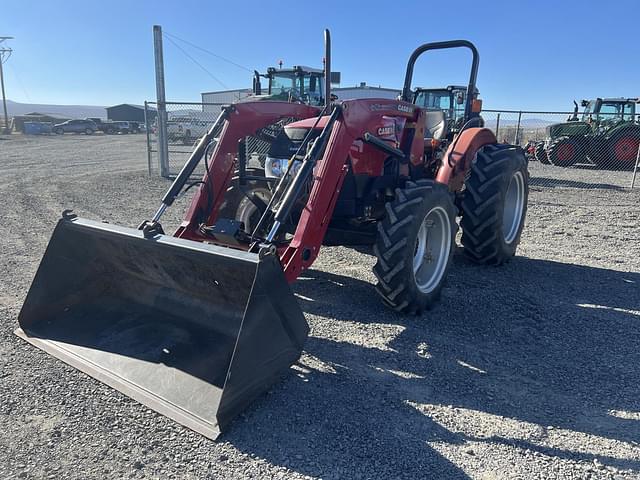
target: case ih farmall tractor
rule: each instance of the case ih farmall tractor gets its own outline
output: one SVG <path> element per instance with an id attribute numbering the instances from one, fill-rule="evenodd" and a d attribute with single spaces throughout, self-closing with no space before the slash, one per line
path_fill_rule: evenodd
<path id="1" fill-rule="evenodd" d="M 134 229 L 79 218 L 67 210 L 59 220 L 19 316 L 18 336 L 163 414 L 212 438 L 298 359 L 308 333 L 308 325 L 289 285 L 313 265 L 323 244 L 371 244 L 377 258 L 374 271 L 378 281 L 375 289 L 386 305 L 401 313 L 420 314 L 439 298 L 454 250 L 459 220 L 463 250 L 476 263 L 499 265 L 514 257 L 527 211 L 528 181 L 527 163 L 520 147 L 499 144 L 490 130 L 464 125 L 440 161 L 425 155 L 425 135 L 431 124 L 425 110 L 411 103 L 414 65 L 419 56 L 430 50 L 464 47 L 474 55 L 465 103 L 465 118 L 471 118 L 479 55 L 471 42 L 460 40 L 422 45 L 409 57 L 401 100 L 371 99 L 327 103 L 321 108 L 298 103 L 270 102 L 240 103 L 226 107 L 208 133 L 202 139 L 166 194 L 153 218 Z M 279 178 L 247 178 L 245 138 L 286 119 L 297 119 L 283 128 L 298 147 Z M 220 209 L 236 171 L 240 177 L 239 188 L 248 180 L 268 183 L 273 193 L 254 227 L 221 215 Z M 188 185 L 197 188 L 183 222 L 173 235 L 165 235 L 160 220 L 164 212 Z M 193 170 L 200 161 L 206 162 L 204 179 L 189 184 Z M 330 55 L 325 70 L 330 74 Z"/>

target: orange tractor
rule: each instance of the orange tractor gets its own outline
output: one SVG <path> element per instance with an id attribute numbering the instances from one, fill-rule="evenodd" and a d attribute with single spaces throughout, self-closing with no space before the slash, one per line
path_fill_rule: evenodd
<path id="1" fill-rule="evenodd" d="M 200 142 L 169 189 L 154 217 L 135 230 L 79 218 L 67 210 L 58 223 L 19 316 L 18 336 L 144 404 L 209 437 L 213 438 L 299 358 L 309 329 L 289 285 L 314 263 L 323 244 L 371 244 L 378 260 L 373 270 L 378 280 L 375 290 L 390 309 L 418 315 L 437 301 L 446 278 L 460 225 L 464 252 L 477 263 L 503 264 L 515 254 L 526 216 L 528 189 L 527 161 L 520 147 L 498 143 L 491 130 L 472 127 L 478 52 L 471 42 L 460 40 L 421 45 L 408 61 L 401 100 L 371 99 L 338 101 L 320 106 L 281 102 L 248 102 L 227 106 Z M 430 154 L 434 143 L 432 125 L 443 119 L 411 103 L 414 62 L 426 51 L 461 47 L 469 49 L 473 57 L 465 104 L 465 123 L 441 157 Z M 251 174 L 247 169 L 246 139 L 278 124 L 295 149 L 278 178 Z M 229 190 L 243 190 L 261 215 L 250 228 L 242 221 L 219 214 Z M 173 235 L 165 234 L 159 220 L 181 192 L 190 187 L 198 188 L 183 222 Z M 206 173 L 200 181 L 188 183 L 197 164 L 204 161 Z M 248 185 L 259 183 L 271 194 L 263 199 L 253 195 Z M 325 85 L 329 84 L 330 56 L 327 50 Z"/>

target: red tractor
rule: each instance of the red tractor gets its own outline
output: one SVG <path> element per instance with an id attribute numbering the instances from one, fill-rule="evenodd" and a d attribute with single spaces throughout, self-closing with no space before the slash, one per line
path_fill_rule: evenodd
<path id="1" fill-rule="evenodd" d="M 520 147 L 499 144 L 490 129 L 472 127 L 479 53 L 471 42 L 460 40 L 421 45 L 409 58 L 401 99 L 345 100 L 318 107 L 285 102 L 249 102 L 228 106 L 200 142 L 164 197 L 156 215 L 137 230 L 81 219 L 67 211 L 59 221 L 21 312 L 17 333 L 28 341 L 162 413 L 212 438 L 241 410 L 272 383 L 300 356 L 309 328 L 289 285 L 313 264 L 323 244 L 371 244 L 378 260 L 373 270 L 379 282 L 375 288 L 385 304 L 399 312 L 418 315 L 437 301 L 444 285 L 460 225 L 464 252 L 474 262 L 498 265 L 514 256 L 525 221 L 528 192 L 527 160 Z M 430 123 L 442 120 L 411 103 L 414 62 L 426 51 L 460 47 L 468 48 L 473 56 L 465 107 L 465 124 L 440 159 L 428 154 Z M 252 175 L 247 170 L 246 139 L 279 124 L 296 149 L 279 178 Z M 251 229 L 243 222 L 219 215 L 229 189 L 244 191 L 261 214 Z M 183 190 L 198 187 L 184 220 L 173 236 L 163 234 L 160 218 Z M 260 183 L 272 194 L 265 199 L 253 195 L 246 185 Z M 204 179 L 189 183 L 197 163 L 206 162 Z M 327 54 L 326 74 L 330 76 L 330 58 Z"/>

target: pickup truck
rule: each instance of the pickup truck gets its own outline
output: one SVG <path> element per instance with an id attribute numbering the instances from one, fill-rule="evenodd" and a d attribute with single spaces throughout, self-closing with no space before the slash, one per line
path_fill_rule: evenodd
<path id="1" fill-rule="evenodd" d="M 121 130 L 117 123 L 117 122 L 108 121 L 104 121 L 99 118 L 88 118 L 85 120 L 89 120 L 94 122 L 97 128 L 97 130 L 107 134 L 115 134 L 120 133 Z"/>
<path id="2" fill-rule="evenodd" d="M 186 116 L 169 116 L 167 124 L 167 135 L 169 141 L 180 141 L 186 145 L 192 144 L 197 139 L 204 135 L 213 122 Z"/>

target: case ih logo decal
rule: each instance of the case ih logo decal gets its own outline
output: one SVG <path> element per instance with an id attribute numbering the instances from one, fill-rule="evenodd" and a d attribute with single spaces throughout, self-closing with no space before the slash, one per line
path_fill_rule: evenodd
<path id="1" fill-rule="evenodd" d="M 398 111 L 404 112 L 407 113 L 413 113 L 414 109 L 412 106 L 400 104 L 397 107 Z"/>
<path id="2" fill-rule="evenodd" d="M 391 126 L 386 126 L 378 128 L 377 132 L 378 136 L 381 136 L 392 135 L 395 133 L 395 129 L 393 125 L 389 125 Z"/>

